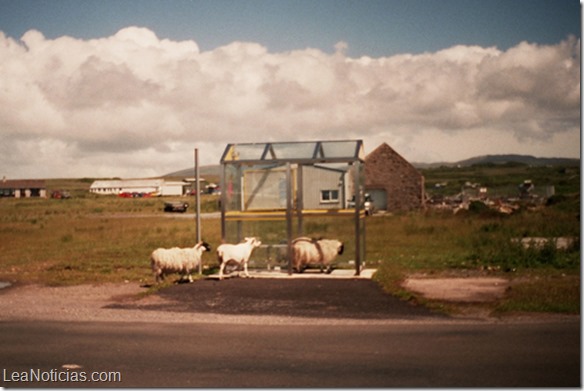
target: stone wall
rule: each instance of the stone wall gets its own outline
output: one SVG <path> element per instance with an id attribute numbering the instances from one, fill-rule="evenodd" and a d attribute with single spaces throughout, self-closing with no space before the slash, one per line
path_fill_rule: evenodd
<path id="1" fill-rule="evenodd" d="M 424 178 L 421 173 L 387 144 L 383 143 L 365 158 L 365 190 L 384 189 L 387 195 L 387 210 L 390 212 L 400 212 L 416 210 L 424 207 Z"/>

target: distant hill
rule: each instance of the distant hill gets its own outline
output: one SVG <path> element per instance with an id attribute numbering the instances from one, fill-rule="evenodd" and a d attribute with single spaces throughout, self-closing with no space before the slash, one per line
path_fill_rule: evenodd
<path id="1" fill-rule="evenodd" d="M 542 158 L 529 155 L 507 154 L 500 155 L 487 155 L 479 156 L 455 162 L 418 163 L 412 163 L 413 166 L 420 169 L 435 168 L 443 166 L 450 167 L 457 167 L 455 166 L 467 167 L 475 165 L 500 165 L 512 163 L 534 166 L 580 166 L 580 159 L 570 158 Z M 206 165 L 199 168 L 200 175 L 203 177 L 219 177 L 221 174 L 221 165 Z M 194 177 L 194 168 L 192 167 L 163 175 L 163 177 L 179 177 L 183 178 L 190 177 Z"/>
<path id="2" fill-rule="evenodd" d="M 507 154 L 502 154 L 500 155 L 487 155 L 479 156 L 455 162 L 423 163 L 411 163 L 417 168 L 432 168 L 444 166 L 451 167 L 456 166 L 467 167 L 475 165 L 488 165 L 521 164 L 532 166 L 580 166 L 580 159 L 570 158 L 546 158 L 536 157 L 529 155 Z"/>
<path id="3" fill-rule="evenodd" d="M 201 177 L 219 177 L 221 174 L 221 165 L 206 165 L 199 167 L 199 173 Z M 163 178 L 170 177 L 193 178 L 195 175 L 194 170 L 194 166 L 189 168 L 170 173 L 162 176 Z"/>

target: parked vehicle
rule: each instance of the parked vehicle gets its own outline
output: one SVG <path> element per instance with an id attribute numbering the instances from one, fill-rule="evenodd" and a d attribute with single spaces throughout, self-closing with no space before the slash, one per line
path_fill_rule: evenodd
<path id="1" fill-rule="evenodd" d="M 375 206 L 374 208 L 373 200 L 370 195 L 369 193 L 366 193 L 364 197 L 363 203 L 362 206 L 365 210 L 365 214 L 368 216 L 372 215 L 375 211 Z M 351 208 L 355 208 L 355 197 L 354 195 L 348 203 L 348 207 Z"/>
<path id="2" fill-rule="evenodd" d="M 68 199 L 72 197 L 68 191 L 64 191 L 56 190 L 58 191 L 53 191 L 51 194 L 51 198 L 56 199 Z"/>
<path id="3" fill-rule="evenodd" d="M 118 196 L 122 198 L 143 198 L 150 197 L 154 194 L 153 193 L 139 192 L 123 192 L 118 195 Z"/>
<path id="4" fill-rule="evenodd" d="M 182 213 L 186 212 L 189 206 L 189 204 L 185 202 L 179 201 L 173 201 L 171 202 L 165 202 L 164 207 L 164 212 L 175 212 Z"/>

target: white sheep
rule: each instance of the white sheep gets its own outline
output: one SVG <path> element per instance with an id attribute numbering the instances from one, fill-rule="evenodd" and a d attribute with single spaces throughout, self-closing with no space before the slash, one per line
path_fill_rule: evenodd
<path id="1" fill-rule="evenodd" d="M 246 237 L 243 243 L 235 244 L 222 244 L 218 246 L 217 251 L 218 259 L 220 266 L 219 275 L 219 279 L 222 280 L 225 267 L 227 263 L 231 261 L 235 262 L 239 265 L 243 264 L 244 268 L 244 274 L 249 278 L 248 267 L 248 262 L 253 250 L 261 245 L 261 241 L 254 237 Z"/>
<path id="2" fill-rule="evenodd" d="M 212 247 L 207 243 L 202 241 L 198 243 L 192 248 L 181 248 L 175 247 L 170 249 L 160 248 L 153 251 L 151 255 L 151 267 L 157 282 L 164 279 L 165 274 L 177 273 L 181 273 L 183 277 L 188 275 L 189 282 L 193 282 L 191 274 L 193 270 L 199 266 L 204 251 L 210 251 Z"/>
<path id="3" fill-rule="evenodd" d="M 344 247 L 343 243 L 341 241 L 332 239 L 316 239 L 305 237 L 296 238 L 292 243 L 293 259 L 293 264 L 295 271 L 301 273 L 307 268 L 309 264 L 319 264 L 322 273 L 324 267 L 327 267 L 327 273 L 332 272 L 332 263 L 338 255 L 343 253 Z"/>

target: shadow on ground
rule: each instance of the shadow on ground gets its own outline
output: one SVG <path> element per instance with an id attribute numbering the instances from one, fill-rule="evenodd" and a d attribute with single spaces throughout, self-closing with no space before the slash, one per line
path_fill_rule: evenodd
<path id="1" fill-rule="evenodd" d="M 154 299 L 112 304 L 108 308 L 118 308 L 150 310 L 238 315 L 263 315 L 320 318 L 379 319 L 409 319 L 433 317 L 445 317 L 445 315 L 433 312 L 426 308 L 402 301 L 386 293 L 373 281 L 364 279 L 261 279 L 234 278 L 222 281 L 212 280 L 200 280 L 190 284 L 179 284 L 163 289 L 156 293 Z"/>

